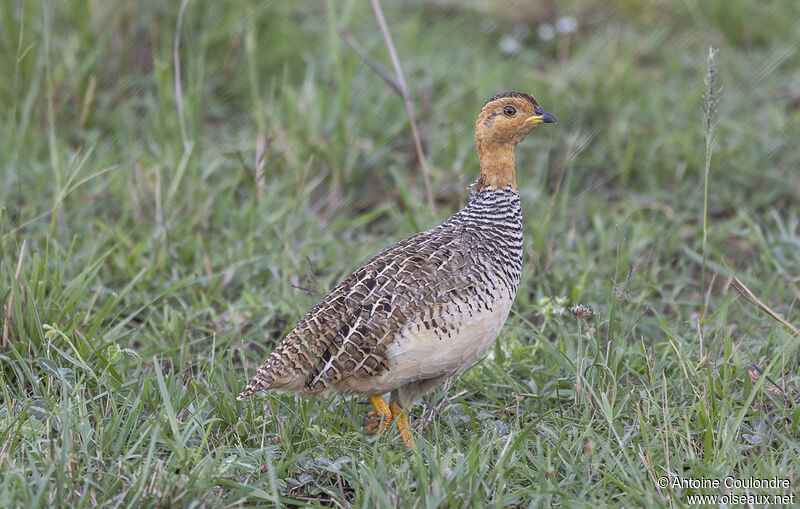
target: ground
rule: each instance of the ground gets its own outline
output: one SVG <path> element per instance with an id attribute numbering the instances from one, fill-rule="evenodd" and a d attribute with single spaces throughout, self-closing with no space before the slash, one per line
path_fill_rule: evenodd
<path id="1" fill-rule="evenodd" d="M 800 464 L 798 336 L 740 295 L 730 284 L 732 274 L 788 324 L 800 325 L 800 55 L 797 0 L 525 2 L 382 2 L 419 123 L 436 210 L 430 207 L 403 100 L 346 42 L 348 35 L 390 73 L 393 67 L 372 8 L 368 2 L 115 2 L 3 2 L 0 6 L 0 115 L 0 334 L 0 506 L 221 506 L 294 504 L 353 506 L 686 506 L 693 494 L 797 496 Z M 473 133 L 475 117 L 488 96 L 507 90 L 531 92 L 560 122 L 535 131 L 516 151 L 525 233 L 523 281 L 508 323 L 488 356 L 411 409 L 418 449 L 407 451 L 394 430 L 378 441 L 363 437 L 365 401 L 355 398 L 307 401 L 269 393 L 237 403 L 235 397 L 274 345 L 321 296 L 363 261 L 393 242 L 439 223 L 463 205 L 477 170 Z M 697 487 L 698 480 L 723 480 L 779 479 L 789 488 Z M 707 95 L 709 45 L 717 49 L 712 95 Z M 593 313 L 578 319 L 566 308 L 580 303 Z"/>

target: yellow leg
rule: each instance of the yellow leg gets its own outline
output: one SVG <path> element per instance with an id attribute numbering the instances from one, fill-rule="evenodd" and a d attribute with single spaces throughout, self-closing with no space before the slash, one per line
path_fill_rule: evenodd
<path id="1" fill-rule="evenodd" d="M 404 443 L 407 448 L 414 448 L 415 444 L 414 440 L 411 434 L 406 411 L 393 399 L 391 402 L 391 412 L 392 418 L 396 420 L 397 427 L 403 439 Z"/>
<path id="2" fill-rule="evenodd" d="M 365 433 L 370 433 L 374 431 L 377 434 L 388 429 L 393 419 L 392 411 L 382 396 L 374 396 L 369 398 L 376 410 L 367 413 L 367 416 L 371 421 L 367 428 L 365 429 Z"/>

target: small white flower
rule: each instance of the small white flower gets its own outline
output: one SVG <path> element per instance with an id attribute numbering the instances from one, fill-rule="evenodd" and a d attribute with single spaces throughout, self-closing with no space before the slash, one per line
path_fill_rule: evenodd
<path id="1" fill-rule="evenodd" d="M 576 31 L 578 27 L 578 23 L 576 19 L 572 16 L 561 16 L 556 20 L 555 27 L 555 31 L 559 34 L 568 34 L 572 33 Z"/>
<path id="2" fill-rule="evenodd" d="M 540 39 L 544 41 L 550 41 L 555 37 L 556 33 L 554 27 L 548 23 L 544 23 L 539 25 L 537 32 Z"/>
<path id="3" fill-rule="evenodd" d="M 500 39 L 499 45 L 501 52 L 507 55 L 510 55 L 518 52 L 521 45 L 518 39 L 511 35 L 505 35 Z"/>

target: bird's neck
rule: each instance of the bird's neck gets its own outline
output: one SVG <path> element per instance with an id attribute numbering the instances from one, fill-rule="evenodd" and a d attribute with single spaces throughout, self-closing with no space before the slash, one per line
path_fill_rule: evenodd
<path id="1" fill-rule="evenodd" d="M 502 189 L 510 185 L 513 191 L 517 193 L 517 187 L 515 177 L 514 154 L 514 144 L 500 144 L 488 141 L 477 139 L 477 145 L 480 169 L 480 174 L 477 183 L 476 188 L 478 192 L 482 192 L 486 190 L 495 190 Z"/>

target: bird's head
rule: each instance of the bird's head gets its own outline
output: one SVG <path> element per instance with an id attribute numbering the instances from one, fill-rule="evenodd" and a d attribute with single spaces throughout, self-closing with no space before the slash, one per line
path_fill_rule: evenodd
<path id="1" fill-rule="evenodd" d="M 525 93 L 513 92 L 506 92 L 494 96 L 487 101 L 481 111 L 476 124 L 476 139 L 479 146 L 485 143 L 514 146 L 523 139 L 537 126 L 544 123 L 556 123 L 556 119 L 539 105 L 533 96 Z"/>
<path id="2" fill-rule="evenodd" d="M 476 125 L 476 138 L 479 162 L 481 171 L 476 187 L 479 192 L 489 189 L 501 189 L 509 185 L 516 193 L 516 185 L 514 165 L 514 147 L 521 141 L 537 126 L 544 123 L 556 123 L 555 118 L 540 106 L 532 95 L 516 92 L 506 92 L 490 98 L 480 112 Z"/>

